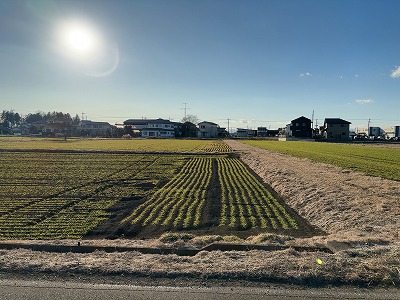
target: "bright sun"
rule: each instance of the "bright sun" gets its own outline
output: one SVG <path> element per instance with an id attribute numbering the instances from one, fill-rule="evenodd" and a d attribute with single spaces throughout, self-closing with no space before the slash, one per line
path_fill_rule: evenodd
<path id="1" fill-rule="evenodd" d="M 68 59 L 67 63 L 72 62 L 71 67 L 89 76 L 98 77 L 102 77 L 110 75 L 115 71 L 119 64 L 119 50 L 117 44 L 109 41 L 109 39 L 100 32 L 97 27 L 92 25 L 90 22 L 80 19 L 70 19 L 62 21 L 60 20 L 54 30 L 54 48 L 57 53 Z"/>
<path id="2" fill-rule="evenodd" d="M 66 45 L 69 48 L 74 51 L 78 53 L 85 53 L 91 50 L 93 46 L 93 37 L 92 33 L 85 28 L 77 27 L 71 27 L 66 33 L 65 39 Z"/>
<path id="3" fill-rule="evenodd" d="M 62 45 L 63 49 L 68 55 L 73 56 L 79 58 L 79 57 L 92 55 L 99 47 L 99 37 L 96 31 L 86 24 L 82 23 L 75 22 L 73 23 L 65 23 L 61 28 L 59 34 L 59 38 Z"/>

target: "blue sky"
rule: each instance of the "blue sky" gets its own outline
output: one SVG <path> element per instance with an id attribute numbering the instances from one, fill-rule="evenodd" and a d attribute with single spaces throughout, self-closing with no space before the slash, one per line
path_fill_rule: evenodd
<path id="1" fill-rule="evenodd" d="M 187 103 L 187 113 L 196 115 L 202 120 L 213 121 L 225 128 L 229 117 L 231 127 L 255 128 L 261 126 L 277 128 L 302 115 L 311 118 L 313 109 L 320 125 L 324 118 L 340 117 L 353 123 L 352 127 L 366 127 L 369 118 L 372 126 L 392 126 L 400 124 L 400 42 L 398 34 L 400 26 L 400 1 L 394 0 L 176 0 L 0 0 L 0 109 L 12 109 L 23 114 L 39 111 L 62 111 L 85 116 L 89 119 L 114 123 L 130 118 L 169 118 L 178 122 L 184 115 L 183 103 Z M 83 24 L 100 41 L 90 53 L 82 54 L 65 46 L 65 34 L 60 31 L 61 25 L 75 23 Z"/>

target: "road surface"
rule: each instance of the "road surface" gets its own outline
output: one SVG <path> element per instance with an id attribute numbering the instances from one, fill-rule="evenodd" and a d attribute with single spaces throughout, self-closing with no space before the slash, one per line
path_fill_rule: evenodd
<path id="1" fill-rule="evenodd" d="M 304 288 L 288 286 L 258 287 L 254 288 L 248 287 L 179 287 L 157 286 L 140 286 L 84 283 L 52 281 L 12 280 L 0 279 L 0 299 L 3 300 L 65 300 L 84 300 L 105 299 L 109 300 L 122 299 L 130 299 L 140 300 L 144 299 L 187 300 L 203 300 L 219 299 L 223 300 L 227 299 L 232 300 L 241 299 L 248 300 L 269 299 L 273 300 L 316 299 L 342 299 L 400 299 L 400 289 L 374 289 L 352 288 Z"/>

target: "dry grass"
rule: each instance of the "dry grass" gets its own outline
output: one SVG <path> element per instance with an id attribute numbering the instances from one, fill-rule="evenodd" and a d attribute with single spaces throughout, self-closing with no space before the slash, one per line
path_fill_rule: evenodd
<path id="1" fill-rule="evenodd" d="M 313 284 L 311 285 L 350 283 L 368 285 L 376 284 L 399 285 L 400 244 L 396 243 L 390 247 L 368 247 L 358 248 L 333 254 L 310 252 L 298 252 L 292 249 L 273 252 L 257 251 L 241 252 L 235 251 L 229 252 L 215 251 L 211 252 L 203 251 L 192 257 L 182 257 L 174 255 L 160 255 L 142 254 L 138 252 L 108 253 L 97 251 L 91 254 L 82 254 L 70 253 L 58 254 L 25 250 L 18 250 L 0 251 L 0 268 L 4 271 L 55 272 L 59 274 L 76 272 L 77 273 L 111 275 L 163 277 L 173 278 L 182 276 L 192 278 L 242 279 L 264 281 L 281 281 L 300 284 Z"/>
<path id="2" fill-rule="evenodd" d="M 283 196 L 287 203 L 310 222 L 328 233 L 347 238 L 370 237 L 383 238 L 394 240 L 399 239 L 400 217 L 400 182 L 369 176 L 359 173 L 353 172 L 331 165 L 313 162 L 307 159 L 293 157 L 262 149 L 257 148 L 234 141 L 226 141 L 232 148 L 240 153 L 243 161 L 247 164 L 267 183 Z"/>

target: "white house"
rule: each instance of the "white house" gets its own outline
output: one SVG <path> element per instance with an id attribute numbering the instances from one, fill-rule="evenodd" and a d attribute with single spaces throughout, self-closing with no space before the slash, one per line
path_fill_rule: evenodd
<path id="1" fill-rule="evenodd" d="M 218 137 L 218 131 L 219 125 L 215 123 L 206 121 L 205 121 L 198 123 L 199 130 L 198 137 L 201 138 L 214 138 Z"/>
<path id="2" fill-rule="evenodd" d="M 172 122 L 168 120 L 161 119 L 157 119 L 155 120 L 151 120 L 148 122 L 146 127 L 141 129 L 141 133 L 142 137 L 147 137 L 166 138 L 174 138 L 175 136 L 175 127 L 176 125 Z"/>
<path id="3" fill-rule="evenodd" d="M 124 121 L 124 126 L 130 126 L 133 132 L 138 133 L 141 137 L 152 138 L 174 138 L 177 131 L 180 123 L 172 122 L 169 120 L 158 118 L 160 119 L 131 119 Z"/>

